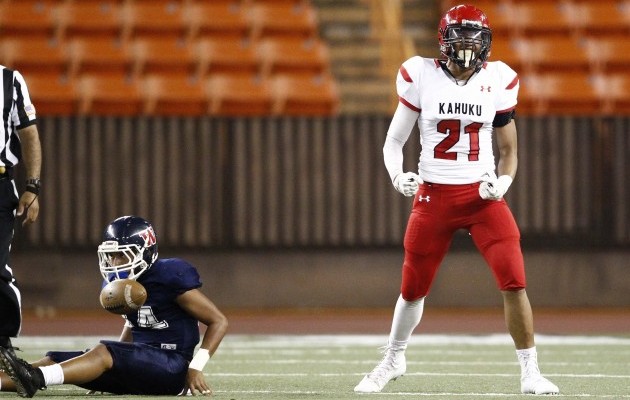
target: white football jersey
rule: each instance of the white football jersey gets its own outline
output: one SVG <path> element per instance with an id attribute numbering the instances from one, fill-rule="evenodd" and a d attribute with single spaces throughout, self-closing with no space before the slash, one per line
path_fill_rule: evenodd
<path id="1" fill-rule="evenodd" d="M 420 112 L 418 123 L 422 148 L 419 163 L 419 174 L 423 181 L 448 184 L 462 184 L 478 182 L 483 174 L 496 170 L 492 144 L 493 121 L 497 113 L 506 112 L 516 108 L 519 85 L 517 73 L 501 61 L 488 62 L 461 87 L 443 69 L 437 60 L 415 56 L 403 63 L 398 73 L 397 82 L 397 90 L 400 101 L 412 110 Z"/>

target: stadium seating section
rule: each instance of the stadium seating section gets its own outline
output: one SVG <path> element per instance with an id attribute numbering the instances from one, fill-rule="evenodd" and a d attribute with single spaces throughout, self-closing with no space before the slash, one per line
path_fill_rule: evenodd
<path id="1" fill-rule="evenodd" d="M 0 64 L 17 69 L 25 76 L 39 114 L 132 114 L 136 113 L 198 115 L 330 115 L 340 112 L 340 89 L 332 72 L 330 47 L 319 35 L 318 14 L 311 0 L 0 0 Z M 488 14 L 494 35 L 490 60 L 502 60 L 518 72 L 521 79 L 518 113 L 531 114 L 561 113 L 604 114 L 628 113 L 630 101 L 627 73 L 630 57 L 630 0 L 470 0 Z M 441 0 L 439 14 L 460 1 Z"/>
<path id="2" fill-rule="evenodd" d="M 628 114 L 630 109 L 630 98 L 628 66 L 630 61 L 630 43 L 627 38 L 630 33 L 630 0 L 478 0 L 469 2 L 487 13 L 494 34 L 490 60 L 504 61 L 519 73 L 521 86 L 518 111 L 524 114 Z M 442 1 L 442 11 L 460 3 L 453 0 Z"/>
<path id="3" fill-rule="evenodd" d="M 190 115 L 332 115 L 339 110 L 339 90 L 331 72 L 328 48 L 319 36 L 317 14 L 311 3 L 305 0 L 0 0 L 0 64 L 19 70 L 25 77 L 39 114 Z"/>

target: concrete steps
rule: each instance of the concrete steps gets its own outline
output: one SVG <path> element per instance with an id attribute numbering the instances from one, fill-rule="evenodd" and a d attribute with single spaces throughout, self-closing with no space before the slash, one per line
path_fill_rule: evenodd
<path id="1" fill-rule="evenodd" d="M 371 31 L 369 2 L 364 0 L 310 0 L 317 9 L 320 23 L 320 35 L 330 46 L 332 71 L 339 83 L 341 94 L 341 112 L 350 114 L 361 113 L 392 113 L 396 103 L 395 90 L 396 70 L 386 73 L 382 71 L 380 57 L 380 44 Z M 405 0 L 404 11 L 403 28 L 412 38 L 416 46 L 437 48 L 437 30 L 438 0 Z"/>

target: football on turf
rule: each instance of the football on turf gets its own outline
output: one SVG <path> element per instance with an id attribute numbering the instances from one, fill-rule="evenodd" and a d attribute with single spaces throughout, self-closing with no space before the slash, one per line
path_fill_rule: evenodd
<path id="1" fill-rule="evenodd" d="M 143 285 L 134 280 L 128 279 L 117 279 L 104 286 L 100 294 L 100 302 L 103 308 L 112 313 L 117 314 L 127 314 L 137 310 L 145 303 L 147 296 L 147 292 Z"/>

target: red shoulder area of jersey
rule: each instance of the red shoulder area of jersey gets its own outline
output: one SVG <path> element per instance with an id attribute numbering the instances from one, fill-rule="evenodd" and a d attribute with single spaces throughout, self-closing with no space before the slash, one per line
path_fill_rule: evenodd
<path id="1" fill-rule="evenodd" d="M 402 76 L 404 80 L 410 83 L 414 82 L 413 81 L 410 76 L 408 72 L 403 65 L 400 68 L 401 77 Z"/>
<path id="2" fill-rule="evenodd" d="M 518 83 L 519 82 L 519 78 L 517 74 L 514 79 L 510 82 L 506 88 L 506 90 L 510 90 L 514 88 Z"/>
<path id="3" fill-rule="evenodd" d="M 416 112 L 421 112 L 421 109 L 413 105 L 406 100 L 402 97 L 399 96 L 399 101 L 407 107 L 412 110 Z"/>

